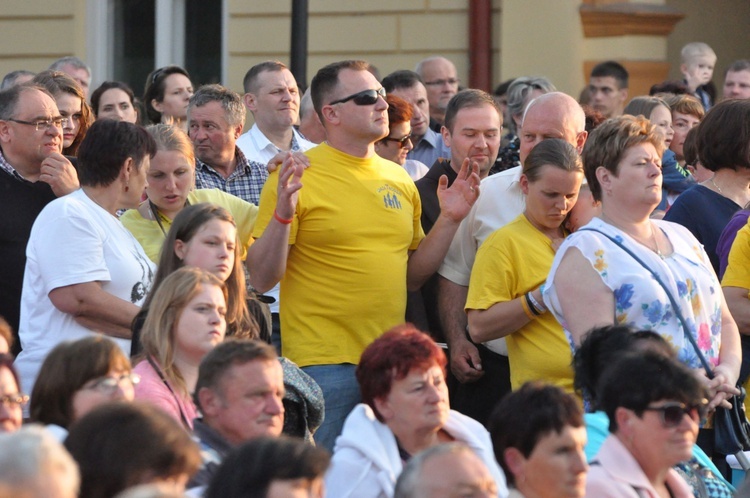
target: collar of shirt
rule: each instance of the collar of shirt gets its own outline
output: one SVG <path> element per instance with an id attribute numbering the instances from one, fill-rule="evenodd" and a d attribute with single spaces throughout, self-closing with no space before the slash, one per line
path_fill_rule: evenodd
<path id="1" fill-rule="evenodd" d="M 442 136 L 437 133 L 433 130 L 428 128 L 425 134 L 417 145 L 418 146 L 422 145 L 423 142 L 428 144 L 434 149 L 439 148 L 438 146 L 439 142 L 438 141 L 442 142 Z"/>
<path id="2" fill-rule="evenodd" d="M 283 151 L 270 141 L 258 127 L 255 123 L 247 133 L 247 138 L 242 145 L 247 152 L 251 160 L 261 163 L 266 163 L 278 153 Z M 290 150 L 294 152 L 301 151 L 305 151 L 315 145 L 300 136 L 298 132 L 292 126 L 292 138 Z"/>
<path id="3" fill-rule="evenodd" d="M 239 147 L 235 146 L 235 157 L 236 165 L 235 169 L 227 178 L 227 179 L 244 174 L 244 173 L 251 174 L 252 170 L 250 163 L 242 152 Z M 222 176 L 210 165 L 202 161 L 196 157 L 196 169 Z"/>
<path id="4" fill-rule="evenodd" d="M 0 168 L 15 178 L 22 181 L 28 182 L 29 180 L 25 179 L 10 163 L 8 163 L 3 154 L 2 149 L 0 149 Z"/>

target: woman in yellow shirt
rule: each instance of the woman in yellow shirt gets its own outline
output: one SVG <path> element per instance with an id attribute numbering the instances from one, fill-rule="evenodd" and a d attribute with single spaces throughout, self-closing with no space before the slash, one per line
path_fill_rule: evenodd
<path id="1" fill-rule="evenodd" d="M 544 306 L 540 289 L 551 267 L 556 249 L 567 234 L 563 225 L 567 215 L 576 202 L 583 177 L 582 163 L 574 147 L 561 139 L 547 139 L 536 145 L 525 161 L 519 184 L 526 197 L 526 210 L 513 221 L 490 235 L 479 249 L 472 271 L 466 307 L 470 338 L 477 343 L 507 336 L 512 388 L 517 389 L 528 380 L 541 380 L 558 385 L 569 392 L 573 392 L 573 373 L 571 367 L 571 351 L 562 328 Z"/>

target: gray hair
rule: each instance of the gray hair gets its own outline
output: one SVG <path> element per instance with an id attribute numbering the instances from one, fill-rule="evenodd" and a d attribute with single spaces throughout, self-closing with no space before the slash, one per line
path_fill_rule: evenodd
<path id="1" fill-rule="evenodd" d="M 309 112 L 314 112 L 314 106 L 312 100 L 310 87 L 304 93 L 301 99 L 299 112 L 299 116 L 300 120 L 307 116 Z"/>
<path id="2" fill-rule="evenodd" d="M 0 86 L 0 90 L 4 90 L 11 87 L 15 85 L 19 77 L 26 76 L 31 76 L 32 78 L 37 75 L 34 72 L 26 70 L 17 70 L 9 72 L 5 75 Z"/>
<path id="3" fill-rule="evenodd" d="M 65 496 L 74 496 L 78 494 L 80 483 L 80 477 L 77 465 L 64 446 L 42 427 L 37 425 L 24 426 L 17 432 L 0 435 L 0 483 L 9 487 L 14 496 L 26 492 L 33 496 L 43 496 L 64 495 L 57 490 L 66 489 Z"/>
<path id="4" fill-rule="evenodd" d="M 529 98 L 533 90 L 538 90 L 544 93 L 548 93 L 556 91 L 556 87 L 545 77 L 520 77 L 513 81 L 507 92 L 507 106 L 510 116 L 521 116 L 531 99 Z"/>
<path id="5" fill-rule="evenodd" d="M 54 98 L 46 88 L 33 84 L 26 84 L 22 85 L 15 85 L 0 91 L 0 120 L 8 120 L 14 117 L 15 112 L 19 101 L 22 95 L 26 92 L 35 90 L 40 91 L 54 100 Z"/>
<path id="6" fill-rule="evenodd" d="M 222 108 L 225 112 L 225 116 L 228 122 L 232 126 L 238 126 L 245 123 L 246 111 L 243 101 L 239 94 L 225 87 L 218 84 L 209 84 L 200 87 L 190 99 L 188 110 L 188 120 L 192 110 L 196 107 L 201 107 L 209 103 L 215 101 L 220 103 Z"/>
<path id="7" fill-rule="evenodd" d="M 419 61 L 416 65 L 414 71 L 416 73 L 419 75 L 420 79 L 423 79 L 423 69 L 425 64 L 436 61 L 441 60 L 445 60 L 456 68 L 452 61 L 442 56 L 432 56 Z"/>
<path id="8" fill-rule="evenodd" d="M 424 495 L 424 490 L 419 487 L 423 481 L 422 470 L 428 460 L 441 455 L 451 453 L 469 453 L 474 454 L 473 450 L 463 443 L 457 442 L 436 445 L 425 450 L 412 457 L 406 465 L 397 480 L 395 487 L 393 498 L 431 498 Z"/>
<path id="9" fill-rule="evenodd" d="M 56 60 L 50 65 L 48 69 L 58 71 L 62 70 L 61 68 L 66 65 L 70 65 L 78 69 L 84 69 L 91 77 L 91 69 L 84 61 L 79 58 L 75 56 L 67 56 Z"/>

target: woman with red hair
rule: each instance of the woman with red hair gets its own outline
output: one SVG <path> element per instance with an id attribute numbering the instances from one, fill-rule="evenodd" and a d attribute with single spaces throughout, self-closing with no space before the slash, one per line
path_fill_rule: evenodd
<path id="1" fill-rule="evenodd" d="M 375 143 L 375 150 L 378 155 L 402 166 L 414 181 L 423 177 L 430 168 L 418 160 L 407 159 L 407 155 L 413 148 L 411 137 L 411 126 L 412 110 L 408 102 L 401 98 L 394 95 L 387 95 L 386 100 L 388 104 L 389 132 L 388 136 Z"/>
<path id="2" fill-rule="evenodd" d="M 430 337 L 408 324 L 391 329 L 366 348 L 361 357 L 356 373 L 363 401 L 348 416 L 341 435 L 337 440 L 330 469 L 326 477 L 326 487 L 330 496 L 345 498 L 392 497 L 396 480 L 409 459 L 421 451 L 441 443 L 453 441 L 463 442 L 475 451 L 488 467 L 497 483 L 498 496 L 507 496 L 507 489 L 503 475 L 494 457 L 489 434 L 481 424 L 472 419 L 450 409 L 445 378 L 446 356 Z"/>

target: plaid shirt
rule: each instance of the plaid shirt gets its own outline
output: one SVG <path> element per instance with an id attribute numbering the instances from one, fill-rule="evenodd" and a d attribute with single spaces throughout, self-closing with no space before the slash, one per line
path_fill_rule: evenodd
<path id="1" fill-rule="evenodd" d="M 6 172 L 10 175 L 19 180 L 26 182 L 28 182 L 14 167 L 7 162 L 2 152 L 2 149 L 0 149 L 0 169 Z"/>
<path id="2" fill-rule="evenodd" d="M 213 168 L 200 160 L 196 158 L 196 188 L 200 189 L 209 188 L 217 188 L 258 206 L 262 189 L 268 176 L 268 172 L 265 164 L 247 160 L 245 156 L 239 148 L 235 147 L 236 168 L 226 179 Z"/>

